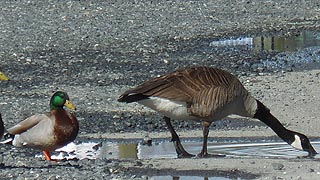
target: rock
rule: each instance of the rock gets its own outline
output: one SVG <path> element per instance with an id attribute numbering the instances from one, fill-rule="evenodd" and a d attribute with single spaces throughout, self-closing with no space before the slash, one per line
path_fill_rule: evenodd
<path id="1" fill-rule="evenodd" d="M 274 170 L 283 170 L 284 169 L 284 165 L 280 163 L 272 163 L 272 166 Z"/>

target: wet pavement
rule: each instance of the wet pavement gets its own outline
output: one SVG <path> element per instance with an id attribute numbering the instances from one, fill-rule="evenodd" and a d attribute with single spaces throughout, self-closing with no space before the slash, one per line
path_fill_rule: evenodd
<path id="1" fill-rule="evenodd" d="M 60 160 L 71 160 L 96 159 L 116 159 L 123 160 L 138 159 L 142 160 L 153 159 L 176 159 L 177 157 L 173 144 L 163 139 L 154 139 L 150 145 L 148 145 L 141 143 L 136 143 L 142 140 L 129 139 L 131 140 L 122 139 L 118 141 L 113 141 L 97 139 L 92 139 L 89 141 L 73 142 L 64 147 L 59 149 L 54 152 L 52 158 Z M 221 155 L 221 158 L 243 158 L 282 159 L 293 160 L 306 157 L 307 153 L 293 149 L 292 147 L 285 143 L 274 139 L 265 139 L 239 138 L 235 139 L 230 138 L 226 139 L 221 139 L 217 141 L 208 141 L 208 152 L 211 154 Z M 254 174 L 250 175 L 243 172 L 234 172 L 234 176 L 230 172 L 216 171 L 206 172 L 196 171 L 192 172 L 188 171 L 160 170 L 149 170 L 146 172 L 141 172 L 141 175 L 147 175 L 151 178 L 158 180 L 170 179 L 175 180 L 187 180 L 191 179 L 200 180 L 213 180 L 220 179 L 224 180 L 235 179 L 243 179 L 240 177 L 245 177 L 244 179 L 248 179 L 257 178 Z M 187 151 L 193 154 L 200 152 L 201 142 L 199 139 L 189 139 L 182 142 Z M 311 142 L 315 149 L 320 149 L 320 141 L 316 140 Z M 284 165 L 275 163 L 273 165 L 275 169 L 282 169 Z M 318 155 L 313 158 L 315 160 L 320 159 L 320 155 Z M 134 168 L 130 170 L 138 174 L 139 170 L 134 170 Z M 42 157 L 42 154 L 36 154 L 35 157 Z"/>
<path id="2" fill-rule="evenodd" d="M 313 161 L 306 159 L 300 159 L 292 164 L 293 159 L 304 154 L 276 141 L 266 141 L 260 140 L 250 144 L 245 141 L 211 141 L 210 152 L 226 154 L 227 158 L 217 166 L 209 166 L 219 161 L 213 158 L 214 163 L 205 160 L 199 161 L 202 169 L 197 169 L 183 170 L 165 169 L 172 166 L 177 167 L 184 164 L 183 159 L 178 165 L 174 165 L 175 155 L 171 142 L 161 139 L 156 139 L 153 146 L 140 145 L 140 140 L 132 142 L 118 142 L 106 139 L 83 140 L 79 138 L 93 132 L 99 136 L 104 133 L 123 133 L 140 131 L 155 132 L 167 131 L 160 115 L 135 105 L 126 106 L 118 104 L 114 101 L 121 92 L 146 80 L 179 68 L 202 65 L 219 67 L 228 70 L 243 79 L 254 78 L 268 74 L 275 74 L 280 77 L 287 72 L 295 72 L 319 68 L 319 34 L 320 18 L 318 1 L 307 1 L 295 3 L 291 1 L 214 1 L 154 1 L 150 2 L 140 1 L 129 2 L 119 1 L 32 1 L 0 1 L 2 11 L 0 25 L 1 40 L 0 45 L 0 68 L 12 79 L 7 82 L 0 82 L 0 109 L 6 127 L 10 127 L 30 115 L 48 110 L 49 97 L 54 90 L 61 89 L 67 91 L 76 106 L 81 131 L 75 144 L 71 144 L 70 151 L 57 153 L 57 158 L 71 157 L 71 159 L 54 164 L 44 161 L 37 150 L 1 147 L 0 168 L 2 177 L 12 179 L 20 178 L 65 179 L 147 179 L 151 176 L 155 178 L 184 179 L 192 178 L 207 179 L 253 179 L 265 175 L 274 179 L 282 177 L 287 172 L 301 164 L 299 175 L 318 177 L 318 157 Z M 265 127 L 262 123 L 246 119 L 235 122 L 227 120 L 219 122 L 211 128 L 226 131 L 258 128 Z M 175 121 L 174 126 L 178 131 L 201 130 L 197 123 Z M 199 139 L 189 139 L 184 142 L 191 152 L 198 153 L 200 145 Z M 287 125 L 300 129 L 298 125 L 309 123 L 309 119 L 296 123 L 294 117 Z M 284 167 L 273 165 L 266 159 L 275 159 L 280 161 Z M 276 95 L 256 92 L 257 99 Z M 287 103 L 284 109 L 295 110 L 300 106 Z M 163 159 L 169 160 L 153 166 L 147 159 L 159 161 Z M 237 164 L 234 168 L 224 167 L 224 163 Z M 316 74 L 306 78 L 313 78 L 311 83 L 317 83 Z M 257 174 L 248 172 L 259 166 L 261 170 L 256 170 Z M 319 149 L 317 136 L 314 140 L 314 145 Z M 283 90 L 272 89 L 275 94 Z M 157 166 L 168 165 L 158 170 Z M 246 164 L 247 169 L 241 169 Z M 263 152 L 254 154 L 258 150 Z M 304 111 L 299 114 L 308 114 Z"/>
<path id="3" fill-rule="evenodd" d="M 267 34 L 260 36 L 245 36 L 220 39 L 216 39 L 210 42 L 208 49 L 217 52 L 222 52 L 221 56 L 225 55 L 232 56 L 247 56 L 246 60 L 241 61 L 241 65 L 234 62 L 233 67 L 238 67 L 243 66 L 240 69 L 248 67 L 255 72 L 261 73 L 282 71 L 286 72 L 296 70 L 312 69 L 319 68 L 320 58 L 319 48 L 320 42 L 320 31 L 302 31 L 300 32 L 292 33 L 290 32 L 278 34 Z"/>
<path id="4" fill-rule="evenodd" d="M 161 139 L 154 139 L 152 145 L 146 145 L 141 142 L 137 143 L 142 140 L 134 140 L 132 139 L 128 140 L 122 139 L 119 141 L 113 141 L 97 139 L 91 139 L 90 141 L 86 141 L 71 143 L 55 152 L 53 156 L 56 159 L 96 159 L 100 158 L 117 159 L 173 159 L 177 157 L 173 144 L 167 140 Z M 268 139 L 264 139 L 240 138 L 243 140 L 228 138 L 228 140 L 212 141 L 208 141 L 208 152 L 209 154 L 225 156 L 229 158 L 235 157 L 238 158 L 254 157 L 261 158 L 275 158 L 294 159 L 307 156 L 307 152 L 296 150 L 286 143 L 285 142 Z M 182 143 L 186 150 L 192 154 L 197 154 L 200 152 L 202 145 L 200 139 L 189 138 L 188 140 L 184 140 Z M 320 149 L 320 141 L 315 140 L 311 142 L 315 149 Z M 320 155 L 316 155 L 313 159 L 320 159 Z M 42 156 L 40 153 L 37 157 Z"/>
<path id="5" fill-rule="evenodd" d="M 209 54 L 216 53 L 221 59 L 215 61 L 216 66 L 227 67 L 234 73 L 243 77 L 271 73 L 304 70 L 317 68 L 320 63 L 319 42 L 319 32 L 302 31 L 304 32 L 291 36 L 271 36 L 247 37 L 227 39 L 221 39 L 206 41 L 205 46 L 199 46 L 201 51 Z M 159 139 L 154 140 L 152 146 L 142 145 L 139 140 L 128 142 L 96 139 L 78 141 L 65 147 L 61 151 L 54 153 L 54 158 L 71 161 L 102 160 L 109 159 L 116 162 L 126 160 L 171 159 L 176 159 L 176 154 L 172 143 L 167 140 Z M 149 113 L 141 112 L 128 112 L 124 113 L 120 111 L 89 111 L 80 103 L 82 98 L 91 96 L 86 95 L 79 99 L 75 98 L 75 104 L 80 104 L 80 111 L 76 112 L 79 117 L 81 127 L 92 127 L 82 129 L 81 134 L 91 133 L 118 132 L 116 133 L 133 132 L 138 130 L 157 131 L 166 131 L 161 115 L 154 112 Z M 295 150 L 283 142 L 263 140 L 238 142 L 229 138 L 228 141 L 210 142 L 208 148 L 209 153 L 226 155 L 227 158 L 238 158 L 242 159 L 253 158 L 295 159 L 306 155 L 306 153 Z M 155 170 L 151 168 L 145 168 L 139 175 L 140 169 L 131 168 L 128 172 L 139 177 L 144 175 L 156 179 L 243 179 L 253 179 L 260 176 L 241 171 L 227 171 L 217 170 L 206 172 L 196 170 L 191 173 L 182 171 L 166 170 Z M 142 75 L 137 72 L 140 65 L 145 67 L 154 76 L 167 70 L 182 62 L 182 58 L 173 63 L 169 62 L 168 67 L 156 71 L 150 66 L 138 61 L 139 66 L 133 65 L 134 59 L 127 68 L 131 78 L 125 81 L 126 75 L 115 78 L 122 69 L 117 69 L 121 63 L 116 61 L 110 61 L 108 69 L 112 69 L 113 75 L 105 79 L 101 76 L 95 82 L 90 79 L 75 79 L 70 85 L 83 85 L 87 90 L 93 85 L 100 86 L 107 81 L 110 84 L 118 86 L 125 84 L 130 87 L 150 75 Z M 31 87 L 29 83 L 32 79 L 37 79 L 43 75 L 44 71 L 51 76 L 46 82 L 55 77 L 54 67 L 44 66 L 50 71 L 42 70 L 31 73 L 31 77 L 22 83 L 16 80 L 19 76 L 13 77 L 13 81 L 1 84 L 9 84 L 9 89 L 3 89 L 7 96 L 14 98 L 26 98 L 29 92 L 18 94 L 14 91 L 16 84 L 21 89 L 31 89 L 32 98 L 43 99 L 47 97 L 41 93 L 32 93 L 36 86 Z M 210 129 L 238 130 L 245 127 L 264 127 L 265 125 L 259 121 L 237 118 L 237 122 L 227 118 L 214 124 Z M 83 61 L 73 62 L 69 68 L 81 71 L 84 65 L 88 70 L 93 69 L 101 75 L 107 70 L 101 68 L 105 61 L 84 61 L 96 57 L 103 52 L 97 51 L 91 51 L 80 57 Z M 200 151 L 201 143 L 200 139 L 189 139 L 183 142 L 186 149 L 195 155 Z M 172 121 L 177 130 L 200 129 L 199 123 L 188 122 Z M 43 159 L 42 154 L 32 151 L 23 153 L 24 157 Z M 88 104 L 92 110 L 96 108 L 92 105 L 104 106 L 106 103 L 101 96 L 96 104 Z M 72 59 L 74 54 L 62 53 L 63 58 Z M 320 149 L 319 141 L 315 140 L 313 144 L 316 149 Z M 222 60 L 226 57 L 232 57 L 228 65 Z M 58 86 L 62 82 L 60 78 L 52 87 Z M 2 101 L 2 107 L 13 106 Z M 10 150 L 16 153 L 22 150 L 14 148 Z M 34 61 L 35 64 L 44 63 L 45 61 Z M 30 68 L 33 68 L 33 60 L 30 60 Z M 59 61 L 59 66 L 63 66 L 65 62 Z M 6 125 L 13 123 L 6 120 Z M 107 53 L 102 58 L 111 55 Z M 187 64 L 194 64 L 193 60 Z M 110 123 L 106 126 L 106 119 Z M 316 155 L 315 160 L 320 159 Z M 3 112 L 4 116 L 9 115 Z M 206 63 L 211 63 L 209 59 Z M 174 56 L 180 55 L 174 53 Z"/>

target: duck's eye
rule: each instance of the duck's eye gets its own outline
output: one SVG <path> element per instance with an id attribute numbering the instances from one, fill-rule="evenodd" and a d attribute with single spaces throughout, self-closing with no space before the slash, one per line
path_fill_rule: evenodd
<path id="1" fill-rule="evenodd" d="M 59 98 L 66 99 L 66 97 L 67 97 L 65 93 L 62 93 L 58 95 L 61 97 Z"/>

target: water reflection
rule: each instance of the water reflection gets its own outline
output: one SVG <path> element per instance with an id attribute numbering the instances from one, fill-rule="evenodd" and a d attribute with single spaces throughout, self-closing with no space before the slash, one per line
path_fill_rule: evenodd
<path id="1" fill-rule="evenodd" d="M 119 150 L 118 156 L 121 158 L 125 158 L 138 159 L 138 155 L 137 144 L 133 143 L 129 144 L 119 144 L 118 147 L 118 152 Z"/>
<path id="2" fill-rule="evenodd" d="M 52 155 L 53 158 L 58 159 L 95 159 L 99 158 L 116 159 L 152 159 L 177 158 L 176 153 L 172 142 L 154 139 L 152 146 L 144 145 L 139 143 L 127 142 L 105 141 L 101 142 L 97 139 L 96 141 L 71 143 L 64 147 L 57 150 Z M 253 142 L 249 140 L 245 142 L 243 141 L 229 139 L 228 141 L 218 142 L 208 142 L 208 152 L 212 154 L 223 154 L 227 157 L 236 157 L 240 158 L 249 157 L 274 158 L 295 158 L 308 155 L 306 152 L 296 150 L 284 142 L 264 141 L 266 142 L 257 141 Z M 197 172 L 193 173 L 187 172 L 173 172 L 165 170 L 165 171 L 148 172 L 150 177 L 155 180 L 224 180 L 228 180 L 236 178 L 227 174 L 228 172 L 213 174 L 210 176 L 203 172 Z M 192 140 L 182 142 L 187 151 L 193 154 L 199 153 L 201 146 L 201 142 L 197 139 L 190 139 Z M 319 152 L 320 146 L 320 141 L 313 141 L 312 144 Z M 320 155 L 316 155 L 314 159 L 319 159 Z M 242 179 L 236 176 L 238 180 Z"/>
<path id="3" fill-rule="evenodd" d="M 157 180 L 230 180 L 230 178 L 220 177 L 209 177 L 193 176 L 153 176 L 152 179 Z M 240 180 L 242 179 L 238 178 L 236 179 Z"/>
<path id="4" fill-rule="evenodd" d="M 243 37 L 228 39 L 213 41 L 210 44 L 211 47 L 229 47 L 246 46 L 256 51 L 266 50 L 268 51 L 287 52 L 287 51 L 291 52 L 300 49 L 313 46 L 320 46 L 320 32 L 302 31 L 301 33 L 288 36 L 271 36 L 249 37 Z"/>
<path id="5" fill-rule="evenodd" d="M 277 36 L 269 37 L 259 37 L 253 38 L 253 43 L 255 51 L 256 50 L 270 50 L 283 52 L 286 51 L 296 51 L 297 49 L 301 49 L 307 47 L 314 46 L 318 46 L 320 45 L 320 41 L 319 36 L 320 38 L 320 33 L 314 33 L 306 31 L 302 31 L 299 35 L 294 35 L 286 37 Z"/>
<path id="6" fill-rule="evenodd" d="M 152 146 L 143 145 L 139 143 L 108 142 L 87 142 L 71 143 L 64 147 L 56 150 L 56 154 L 53 154 L 53 158 L 60 159 L 82 159 L 86 158 L 91 159 L 101 158 L 126 159 L 154 159 L 177 158 L 176 152 L 172 143 L 167 141 L 155 141 Z M 265 142 L 261 143 L 239 142 L 219 142 L 221 143 L 213 142 L 208 142 L 208 152 L 212 154 L 222 154 L 228 157 L 240 157 L 285 158 L 294 158 L 306 156 L 307 152 L 296 150 L 284 142 Z M 185 141 L 183 144 L 187 151 L 193 154 L 197 154 L 200 150 L 201 146 L 201 142 L 197 140 L 192 141 Z M 320 140 L 312 143 L 313 145 L 319 152 L 320 146 Z M 314 158 L 320 158 L 319 154 Z"/>
<path id="7" fill-rule="evenodd" d="M 135 143 L 125 143 L 103 142 L 79 142 L 77 143 L 73 142 L 61 148 L 56 150 L 52 155 L 53 160 L 54 159 L 89 159 L 106 158 L 113 159 L 138 159 L 138 154 L 137 144 Z M 36 156 L 42 156 L 42 154 L 40 154 Z"/>

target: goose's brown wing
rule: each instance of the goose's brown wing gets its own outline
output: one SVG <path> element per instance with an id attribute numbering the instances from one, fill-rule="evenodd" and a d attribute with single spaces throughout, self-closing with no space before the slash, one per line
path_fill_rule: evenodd
<path id="1" fill-rule="evenodd" d="M 178 101 L 183 101 L 189 103 L 193 102 L 193 97 L 197 94 L 202 90 L 210 88 L 221 87 L 229 88 L 230 84 L 235 82 L 240 83 L 236 77 L 229 73 L 223 70 L 215 68 L 205 67 L 195 67 L 191 68 L 180 70 L 155 78 L 145 82 L 138 86 L 125 92 L 119 97 L 118 101 L 123 102 L 132 102 L 137 101 L 153 96 Z"/>
<path id="2" fill-rule="evenodd" d="M 192 103 L 190 103 L 189 111 L 193 116 L 210 118 L 211 117 L 215 117 L 220 115 L 214 114 L 215 113 L 219 113 L 227 115 L 233 112 L 233 107 L 232 107 L 226 108 L 226 106 L 231 105 L 241 97 L 247 92 L 242 86 L 240 83 L 237 83 L 230 86 L 231 87 L 218 86 L 208 87 L 199 91 L 199 92 L 195 94 L 193 98 Z M 223 110 L 226 111 L 230 111 L 228 112 L 223 112 Z M 234 107 L 235 108 L 241 108 L 239 107 Z"/>

